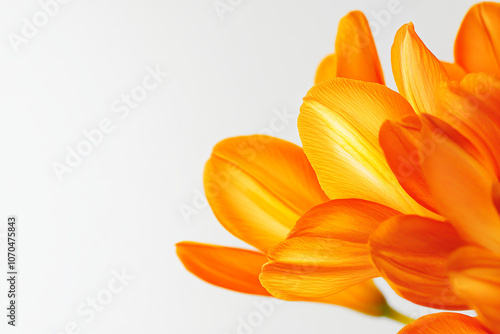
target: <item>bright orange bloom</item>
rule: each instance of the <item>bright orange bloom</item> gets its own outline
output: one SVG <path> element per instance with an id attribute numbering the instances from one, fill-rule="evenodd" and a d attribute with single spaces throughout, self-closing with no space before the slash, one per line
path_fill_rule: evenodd
<path id="1" fill-rule="evenodd" d="M 308 210 L 329 200 L 319 184 L 315 173 L 302 149 L 295 145 L 276 138 L 264 136 L 248 136 L 227 139 L 217 144 L 205 168 L 204 177 L 205 192 L 210 205 L 220 223 L 232 234 L 260 251 L 254 251 L 190 242 L 182 242 L 177 245 L 177 254 L 187 269 L 200 278 L 212 284 L 239 292 L 261 295 L 271 295 L 261 285 L 258 278 L 262 267 L 268 260 L 265 255 L 271 247 L 284 241 L 297 220 Z M 364 15 L 359 12 L 352 12 L 342 19 L 339 28 L 333 67 L 328 56 L 318 71 L 316 81 L 331 75 L 338 75 L 383 83 L 382 71 L 371 33 Z M 370 315 L 390 317 L 407 323 L 408 319 L 390 308 L 382 295 L 371 280 L 364 280 L 358 284 L 352 284 L 339 293 L 320 296 L 294 295 L 283 299 L 321 302 L 345 306 Z M 361 256 L 365 262 L 369 259 L 366 236 L 377 224 L 399 212 L 374 203 L 357 200 L 345 200 L 335 204 L 350 211 L 351 218 L 343 213 L 337 218 L 345 220 L 345 228 L 350 229 L 349 224 L 356 224 L 355 214 L 365 217 L 367 209 L 376 212 L 372 227 L 368 230 L 350 235 L 363 248 Z M 340 247 L 330 243 L 330 247 Z M 284 259 L 287 254 L 280 254 Z M 362 244 L 360 238 L 365 238 Z"/>
<path id="2" fill-rule="evenodd" d="M 208 200 L 217 218 L 228 231 L 261 251 L 257 252 L 188 242 L 178 244 L 178 254 L 188 270 L 210 283 L 241 292 L 274 296 L 286 300 L 302 300 L 333 303 L 374 315 L 387 315 L 388 306 L 371 279 L 382 276 L 399 295 L 419 305 L 448 310 L 476 309 L 479 318 L 447 313 L 423 317 L 400 333 L 437 332 L 500 333 L 500 163 L 500 111 L 499 46 L 499 4 L 485 3 L 473 7 L 465 17 L 455 43 L 456 64 L 441 63 L 426 47 L 410 23 L 398 29 L 392 49 L 392 68 L 399 94 L 386 87 L 375 46 L 365 17 L 359 12 L 351 12 L 340 23 L 334 53 L 323 60 L 316 75 L 316 84 L 305 96 L 297 125 L 304 149 L 277 139 L 259 136 L 233 138 L 219 143 L 206 167 L 204 181 Z M 265 263 L 258 280 L 259 268 Z"/>
<path id="3" fill-rule="evenodd" d="M 394 209 L 406 215 L 393 215 L 381 223 L 374 208 L 361 210 L 365 215 L 342 208 L 332 214 L 339 201 L 331 201 L 312 209 L 299 220 L 287 240 L 269 251 L 270 262 L 265 266 L 260 278 L 264 287 L 273 294 L 285 299 L 300 294 L 307 296 L 329 295 L 379 275 L 383 276 L 398 294 L 415 303 L 435 308 L 456 310 L 475 308 L 482 322 L 494 332 L 500 332 L 500 197 L 500 80 L 490 74 L 468 74 L 460 83 L 452 81 L 444 66 L 425 46 L 415 32 L 411 23 L 398 30 L 392 50 L 393 72 L 400 95 L 380 85 L 344 79 L 335 79 L 318 84 L 310 90 L 304 100 L 299 119 L 299 131 L 306 155 L 317 173 L 320 184 L 330 198 L 357 198 L 366 200 L 366 206 L 384 205 L 385 210 Z M 431 318 L 446 324 L 452 317 L 443 315 Z M 347 234 L 338 228 L 351 229 Z"/>

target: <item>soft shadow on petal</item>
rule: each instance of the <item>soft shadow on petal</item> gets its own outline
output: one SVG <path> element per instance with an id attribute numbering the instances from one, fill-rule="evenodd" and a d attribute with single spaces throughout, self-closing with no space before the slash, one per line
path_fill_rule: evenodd
<path id="1" fill-rule="evenodd" d="M 454 251 L 467 244 L 461 238 L 450 223 L 430 219 L 417 216 L 398 216 L 383 222 L 372 235 L 370 239 L 371 254 L 373 262 L 381 274 L 398 294 L 404 298 L 416 304 L 439 309 L 458 310 L 468 310 L 467 302 L 453 293 L 447 271 L 447 259 Z"/>

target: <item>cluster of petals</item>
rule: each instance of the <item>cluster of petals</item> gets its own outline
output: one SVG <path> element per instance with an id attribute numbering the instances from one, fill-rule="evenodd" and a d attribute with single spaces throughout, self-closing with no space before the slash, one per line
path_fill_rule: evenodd
<path id="1" fill-rule="evenodd" d="M 305 96 L 298 120 L 298 128 L 303 148 L 276 138 L 264 136 L 244 136 L 227 139 L 217 144 L 205 168 L 204 181 L 207 198 L 219 222 L 232 234 L 254 247 L 255 251 L 190 242 L 178 243 L 177 252 L 187 269 L 207 282 L 235 291 L 292 300 L 321 302 L 344 306 L 374 316 L 387 316 L 393 312 L 371 279 L 382 276 L 400 296 L 416 304 L 443 310 L 475 310 L 479 316 L 471 317 L 457 313 L 443 312 L 423 317 L 402 329 L 400 333 L 500 333 L 500 4 L 486 2 L 473 6 L 465 16 L 455 42 L 455 63 L 439 61 L 419 37 L 411 23 L 402 26 L 396 34 L 391 54 L 392 69 L 398 93 L 386 87 L 380 62 L 366 18 L 359 12 L 351 12 L 341 20 L 333 53 L 322 60 L 316 75 L 316 84 Z"/>

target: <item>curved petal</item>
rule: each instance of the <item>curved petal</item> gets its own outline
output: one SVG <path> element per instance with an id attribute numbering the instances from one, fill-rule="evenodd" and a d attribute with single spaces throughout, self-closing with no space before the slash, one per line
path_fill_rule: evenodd
<path id="1" fill-rule="evenodd" d="M 494 334 L 487 329 L 475 318 L 466 315 L 454 313 L 443 312 L 443 313 L 432 314 L 421 317 L 411 324 L 404 327 L 398 334 L 478 334 Z"/>
<path id="2" fill-rule="evenodd" d="M 211 157 L 205 166 L 204 177 L 205 192 L 209 203 L 218 220 L 229 232 L 251 245 L 263 251 L 283 240 L 298 218 L 311 207 L 328 200 L 319 185 L 315 174 L 301 148 L 291 143 L 273 137 L 257 135 L 231 138 L 222 141 L 215 146 Z"/>
<path id="3" fill-rule="evenodd" d="M 415 32 L 413 24 L 411 23 L 402 26 L 397 32 L 391 52 L 391 59 L 393 72 L 396 84 L 401 95 L 405 97 L 418 114 L 424 113 L 435 114 L 435 104 L 434 91 L 444 83 L 449 81 L 448 75 L 444 67 L 441 63 L 429 50 L 424 44 Z"/>
<path id="4" fill-rule="evenodd" d="M 405 191 L 420 204 L 433 212 L 437 213 L 434 201 L 422 170 L 422 164 L 428 154 L 432 154 L 433 150 L 434 142 L 441 140 L 441 136 L 447 136 L 460 145 L 462 148 L 475 157 L 479 157 L 479 153 L 469 140 L 451 126 L 445 122 L 437 118 L 427 114 L 419 116 L 415 115 L 409 115 L 405 116 L 397 122 L 391 121 L 386 121 L 381 127 L 379 135 L 379 141 L 389 165 L 394 174 Z M 421 119 L 432 129 L 431 136 L 431 140 L 423 140 L 421 132 L 423 127 Z"/>
<path id="5" fill-rule="evenodd" d="M 187 270 L 201 279 L 211 284 L 238 292 L 267 296 L 271 295 L 261 286 L 258 277 L 261 271 L 261 267 L 267 262 L 267 258 L 263 253 L 241 249 L 193 242 L 181 242 L 176 245 L 177 249 L 177 254 Z"/>
<path id="6" fill-rule="evenodd" d="M 439 212 L 451 222 L 464 239 L 484 246 L 495 251 L 500 251 L 500 218 L 493 204 L 492 197 L 492 186 L 498 182 L 496 176 L 449 138 L 444 136 L 437 140 L 432 138 L 430 130 L 426 124 L 423 133 L 423 140 L 427 140 L 431 143 L 432 147 L 422 165 L 425 176 Z"/>
<path id="7" fill-rule="evenodd" d="M 484 158 L 486 164 L 496 171 L 496 174 L 500 176 L 500 156 L 499 152 L 500 142 L 500 113 L 497 112 L 500 107 L 500 80 L 491 75 L 480 73 L 468 74 L 461 83 L 451 83 L 440 89 L 436 94 L 439 107 L 439 117 L 451 124 L 467 137 L 477 148 L 481 153 Z"/>
<path id="8" fill-rule="evenodd" d="M 455 63 L 451 63 L 442 61 L 441 62 L 445 69 L 450 79 L 451 80 L 456 81 L 460 81 L 464 78 L 467 73 L 461 66 Z"/>
<path id="9" fill-rule="evenodd" d="M 500 215 L 500 183 L 496 183 L 493 187 L 492 191 L 492 195 L 493 203 L 499 215 Z"/>
<path id="10" fill-rule="evenodd" d="M 461 310 L 468 309 L 467 302 L 453 293 L 448 276 L 446 262 L 451 253 L 466 244 L 459 236 L 451 224 L 417 216 L 398 216 L 383 222 L 377 230 L 371 235 L 370 242 L 371 254 L 373 262 L 381 274 L 400 296 L 417 304 L 438 309 Z"/>
<path id="11" fill-rule="evenodd" d="M 471 7 L 464 19 L 461 25 L 455 41 L 455 60 L 459 64 L 468 72 L 482 72 L 491 73 L 500 76 L 500 4 L 492 2 L 482 2 Z"/>
<path id="12" fill-rule="evenodd" d="M 323 59 L 318 67 L 317 72 L 316 70 L 315 82 L 316 84 L 337 77 L 337 56 L 334 54 L 330 54 Z"/>
<path id="13" fill-rule="evenodd" d="M 388 165 L 378 142 L 378 131 L 383 122 L 388 119 L 397 119 L 413 112 L 409 104 L 397 93 L 382 85 L 340 78 L 315 85 L 305 96 L 298 122 L 299 133 L 307 156 L 317 174 L 322 188 L 331 199 L 346 198 L 360 198 L 390 206 L 401 212 L 426 214 L 426 210 L 408 196 L 399 185 Z"/>
<path id="14" fill-rule="evenodd" d="M 478 313 L 480 319 L 495 333 L 500 333 L 500 256 L 484 249 L 473 247 L 467 247 L 459 250 L 450 258 L 449 263 L 450 276 L 454 289 L 458 295 L 469 301 Z"/>
<path id="15" fill-rule="evenodd" d="M 340 20 L 335 45 L 335 53 L 337 56 L 337 67 L 336 76 L 341 77 L 377 83 L 384 84 L 384 80 L 383 73 L 376 47 L 368 22 L 364 14 L 359 11 L 354 11 L 349 13 Z"/>
<path id="16" fill-rule="evenodd" d="M 287 300 L 299 300 L 305 298 L 325 298 L 367 280 L 378 276 L 378 272 L 371 263 L 367 243 L 370 235 L 382 221 L 399 213 L 392 209 L 376 203 L 355 199 L 329 201 L 313 208 L 301 217 L 287 239 L 269 250 L 268 255 L 270 262 L 264 266 L 260 278 L 262 284 L 270 293 L 279 298 Z"/>

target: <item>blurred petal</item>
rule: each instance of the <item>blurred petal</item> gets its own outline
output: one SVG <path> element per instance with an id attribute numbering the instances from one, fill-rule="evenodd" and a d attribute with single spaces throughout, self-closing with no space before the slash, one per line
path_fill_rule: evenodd
<path id="1" fill-rule="evenodd" d="M 391 52 L 391 59 L 394 76 L 400 94 L 404 96 L 413 107 L 416 113 L 420 114 L 423 113 L 435 114 L 435 104 L 434 91 L 449 79 L 445 69 L 441 63 L 429 50 L 424 44 L 415 32 L 413 24 L 411 23 L 402 26 L 397 32 Z"/>
<path id="2" fill-rule="evenodd" d="M 381 274 L 398 294 L 404 298 L 416 304 L 439 309 L 458 310 L 470 309 L 464 300 L 456 296 L 452 291 L 447 272 L 446 261 L 453 251 L 466 244 L 461 238 L 450 223 L 430 219 L 417 216 L 398 216 L 387 220 L 373 233 L 370 239 L 371 254 L 373 262 Z"/>
<path id="3" fill-rule="evenodd" d="M 319 83 L 323 81 L 329 80 L 336 77 L 337 75 L 337 58 L 335 54 L 331 54 L 331 55 L 326 56 L 321 62 L 317 70 L 315 78 L 315 84 Z"/>
<path id="4" fill-rule="evenodd" d="M 261 271 L 261 267 L 267 262 L 266 256 L 262 253 L 241 249 L 191 242 L 182 242 L 177 244 L 177 254 L 180 259 L 188 271 L 205 281 L 214 285 L 239 292 L 251 294 L 269 296 L 269 294 L 262 286 L 259 281 L 258 277 Z"/>
<path id="5" fill-rule="evenodd" d="M 454 313 L 437 313 L 424 316 L 418 319 L 413 323 L 404 327 L 398 334 L 477 334 L 494 334 L 488 330 L 475 318 L 466 315 Z"/>
<path id="6" fill-rule="evenodd" d="M 445 69 L 450 79 L 450 80 L 457 81 L 461 81 L 463 78 L 467 73 L 461 66 L 455 63 L 450 63 L 442 61 L 441 62 Z"/>
<path id="7" fill-rule="evenodd" d="M 341 77 L 384 84 L 383 72 L 377 52 L 376 46 L 367 20 L 364 14 L 359 11 L 352 11 L 340 20 L 335 45 L 335 53 L 337 56 L 337 67 L 336 76 Z"/>
<path id="8" fill-rule="evenodd" d="M 450 275 L 455 292 L 468 301 L 477 311 L 480 319 L 495 333 L 500 333 L 500 256 L 484 249 L 473 247 L 459 249 L 450 259 L 449 264 Z"/>
<path id="9" fill-rule="evenodd" d="M 482 72 L 491 73 L 500 76 L 500 4 L 492 2 L 482 2 L 471 7 L 463 20 L 455 41 L 455 60 L 459 64 L 468 72 Z"/>
<path id="10" fill-rule="evenodd" d="M 215 146 L 211 157 L 205 166 L 204 177 L 205 192 L 209 203 L 220 223 L 235 236 L 263 251 L 285 239 L 286 236 L 298 218 L 310 208 L 329 199 L 320 188 L 315 174 L 301 148 L 291 143 L 273 137 L 257 135 L 231 138 L 222 141 Z"/>
<path id="11" fill-rule="evenodd" d="M 500 183 L 496 183 L 493 187 L 492 192 L 493 203 L 499 215 L 500 215 Z"/>
<path id="12" fill-rule="evenodd" d="M 468 74 L 461 83 L 451 83 L 440 89 L 436 94 L 439 106 L 438 116 L 452 125 L 469 139 L 477 148 L 481 153 L 484 158 L 484 163 L 496 171 L 496 175 L 500 175 L 500 156 L 498 149 L 500 146 L 500 114 L 498 111 L 500 107 L 500 80 L 491 75 L 480 73 Z"/>
<path id="13" fill-rule="evenodd" d="M 432 147 L 422 164 L 424 174 L 439 211 L 445 217 L 453 224 L 462 237 L 470 242 L 474 242 L 496 251 L 500 251 L 500 218 L 493 204 L 492 197 L 492 187 L 497 181 L 496 176 L 449 138 L 445 136 L 433 139 L 427 126 L 423 133 L 423 141 L 428 140 Z"/>
<path id="14" fill-rule="evenodd" d="M 371 262 L 367 243 L 370 235 L 382 221 L 399 213 L 392 209 L 376 203 L 355 199 L 329 201 L 315 207 L 302 216 L 286 240 L 269 250 L 268 255 L 270 262 L 264 266 L 260 279 L 262 284 L 270 293 L 279 298 L 287 300 L 300 300 L 304 298 L 325 298 L 367 280 L 378 276 L 378 272 L 373 266 Z"/>
<path id="15" fill-rule="evenodd" d="M 360 198 L 390 206 L 401 212 L 425 214 L 426 210 L 408 196 L 399 185 L 388 165 L 378 141 L 379 128 L 386 119 L 396 120 L 405 115 L 414 113 L 409 104 L 397 93 L 382 85 L 340 78 L 315 85 L 305 97 L 298 120 L 299 133 L 304 147 L 304 151 L 316 172 L 322 188 L 331 199 L 346 198 Z"/>

